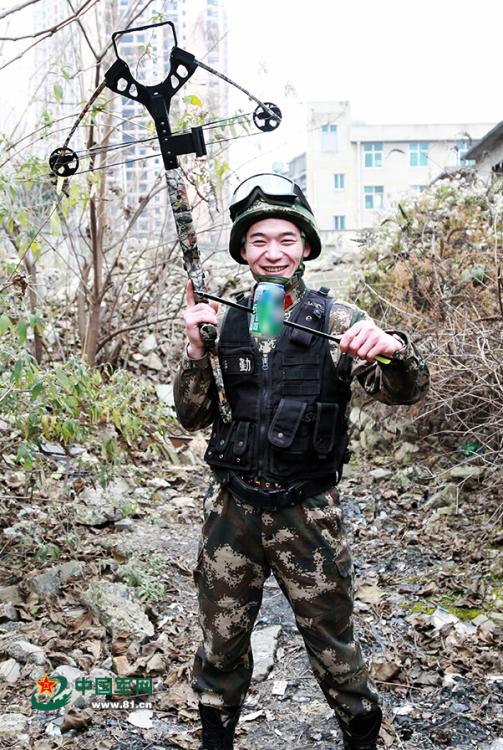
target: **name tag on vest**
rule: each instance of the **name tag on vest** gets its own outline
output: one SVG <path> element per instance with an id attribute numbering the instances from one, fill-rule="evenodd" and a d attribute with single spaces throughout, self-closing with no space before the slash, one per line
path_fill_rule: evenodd
<path id="1" fill-rule="evenodd" d="M 255 362 L 254 357 L 248 354 L 244 355 L 237 355 L 225 355 L 222 360 L 222 368 L 223 372 L 230 375 L 251 374 L 255 371 Z"/>

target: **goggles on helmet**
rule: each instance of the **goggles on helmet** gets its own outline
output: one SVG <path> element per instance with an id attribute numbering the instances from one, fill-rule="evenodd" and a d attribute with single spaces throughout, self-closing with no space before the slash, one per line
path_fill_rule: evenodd
<path id="1" fill-rule="evenodd" d="M 233 193 L 230 206 L 230 215 L 233 220 L 252 205 L 259 197 L 271 203 L 281 205 L 291 206 L 298 200 L 310 213 L 313 213 L 301 189 L 289 178 L 274 173 L 263 173 L 251 177 L 242 182 Z"/>

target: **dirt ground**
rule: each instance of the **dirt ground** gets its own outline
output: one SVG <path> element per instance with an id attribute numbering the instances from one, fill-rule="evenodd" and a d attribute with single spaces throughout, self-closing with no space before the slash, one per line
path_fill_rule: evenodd
<path id="1" fill-rule="evenodd" d="M 0 603 L 0 665 L 9 658 L 9 642 L 21 638 L 43 648 L 45 661 L 39 664 L 19 660 L 19 678 L 0 684 L 0 735 L 2 747 L 47 750 L 58 748 L 137 750 L 199 747 L 197 708 L 189 686 L 192 655 L 199 638 L 192 570 L 195 563 L 203 494 L 207 485 L 206 468 L 197 460 L 192 464 L 135 464 L 120 468 L 131 489 L 129 512 L 121 519 L 98 525 L 76 523 L 74 512 L 90 479 L 72 467 L 48 466 L 38 489 L 31 493 L 13 467 L 2 474 L 2 587 L 11 586 L 13 612 Z M 465 484 L 457 506 L 428 507 L 429 490 L 421 479 L 421 458 L 408 465 L 408 481 L 397 482 L 394 461 L 380 456 L 367 466 L 368 456 L 358 456 L 341 485 L 342 503 L 356 571 L 355 621 L 358 636 L 380 689 L 385 716 L 381 740 L 382 748 L 484 750 L 501 747 L 496 741 L 503 736 L 503 677 L 497 641 L 502 621 L 500 533 L 497 526 L 501 505 L 490 483 Z M 257 629 L 276 624 L 281 628 L 272 671 L 264 681 L 252 684 L 238 729 L 236 746 L 240 750 L 289 749 L 337 750 L 342 747 L 336 723 L 311 672 L 305 651 L 286 600 L 272 577 L 267 581 Z M 57 672 L 64 665 L 74 666 L 87 675 L 97 666 L 119 675 L 139 675 L 152 677 L 151 713 L 137 715 L 132 704 L 122 708 L 67 707 L 54 711 L 34 710 L 30 704 L 35 681 Z M 144 638 L 115 633 L 83 604 L 83 592 L 102 581 L 125 582 L 154 626 L 154 635 Z M 72 559 L 84 565 L 53 593 L 35 592 L 27 580 Z M 20 731 L 2 730 L 5 714 L 21 714 Z M 6 532 L 23 521 L 24 536 Z"/>

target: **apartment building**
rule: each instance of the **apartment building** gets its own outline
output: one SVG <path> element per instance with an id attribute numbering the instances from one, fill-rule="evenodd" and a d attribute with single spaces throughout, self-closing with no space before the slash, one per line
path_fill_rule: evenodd
<path id="1" fill-rule="evenodd" d="M 329 244 L 332 233 L 352 233 L 375 224 L 382 212 L 407 193 L 422 191 L 433 179 L 446 170 L 470 164 L 465 158 L 466 153 L 494 124 L 484 123 L 373 125 L 352 121 L 349 101 L 339 102 L 318 102 L 309 104 L 307 127 L 307 150 L 289 162 L 288 174 L 304 188 L 315 213 L 319 226 Z"/>
<path id="2" fill-rule="evenodd" d="M 59 131 L 65 134 L 94 86 L 93 59 L 89 47 L 99 50 L 114 31 L 122 30 L 131 16 L 132 0 L 115 0 L 97 6 L 82 19 L 88 39 L 69 25 L 36 48 L 34 58 L 34 75 L 40 74 L 40 83 L 37 87 L 38 117 L 42 120 L 48 112 Z M 109 184 L 124 194 L 124 200 L 132 215 L 145 195 L 149 193 L 162 167 L 151 117 L 139 103 L 104 90 L 102 98 L 107 100 L 106 112 L 97 119 L 102 129 L 95 132 L 97 141 L 106 136 L 109 144 L 131 142 L 130 146 L 115 152 L 108 159 L 107 175 Z M 175 25 L 178 46 L 194 54 L 197 58 L 224 74 L 227 70 L 227 25 L 226 0 L 151 0 L 145 12 L 128 24 L 137 27 L 160 21 L 171 21 Z M 171 27 L 164 26 L 154 30 L 129 32 L 117 38 L 118 51 L 138 80 L 147 85 L 162 82 L 169 70 L 169 57 L 174 41 Z M 200 68 L 172 101 L 171 118 L 174 124 L 187 107 L 187 97 L 201 101 L 204 111 L 226 117 L 228 106 L 228 84 Z M 159 234 L 163 220 L 172 221 L 166 191 L 161 191 L 153 197 L 132 228 L 132 236 L 149 236 L 154 232 Z M 70 14 L 66 0 L 36 3 L 33 9 L 34 28 L 39 29 L 50 27 L 55 17 L 63 19 Z M 202 203 L 195 213 L 196 222 L 206 229 L 212 225 L 211 206 Z M 79 151 L 85 150 L 87 133 L 84 121 L 72 139 L 72 147 Z M 114 60 L 111 52 L 104 61 L 103 72 Z M 209 230 L 203 236 L 209 243 L 214 237 Z M 102 127 L 107 117 L 109 128 Z"/>

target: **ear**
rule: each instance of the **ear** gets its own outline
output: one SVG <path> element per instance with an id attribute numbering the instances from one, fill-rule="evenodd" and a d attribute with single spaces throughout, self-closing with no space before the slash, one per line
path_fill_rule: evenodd
<path id="1" fill-rule="evenodd" d="M 240 249 L 240 254 L 242 258 L 246 261 L 246 247 L 244 243 L 243 244 Z"/>
<path id="2" fill-rule="evenodd" d="M 310 256 L 311 250 L 311 246 L 309 242 L 306 242 L 304 246 L 304 250 L 303 255 L 304 258 L 308 258 Z"/>

